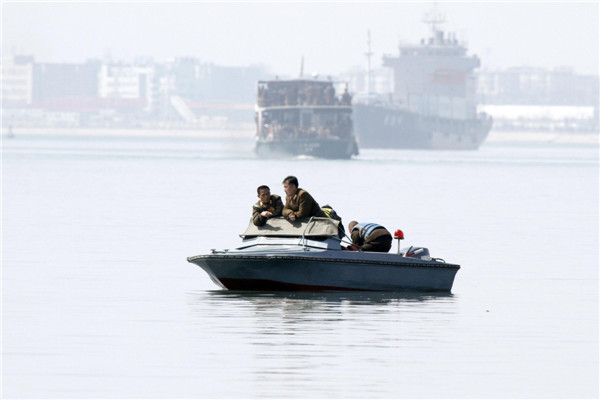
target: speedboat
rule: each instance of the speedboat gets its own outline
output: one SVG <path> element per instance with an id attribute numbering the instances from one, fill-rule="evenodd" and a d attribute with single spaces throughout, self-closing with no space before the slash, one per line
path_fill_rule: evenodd
<path id="1" fill-rule="evenodd" d="M 313 217 L 292 222 L 280 217 L 268 219 L 265 225 L 258 227 L 251 222 L 245 232 L 241 234 L 242 244 L 236 249 L 212 250 L 210 254 L 188 257 L 188 261 L 197 265 L 206 271 L 214 283 L 225 289 L 235 290 L 302 291 L 353 290 L 372 291 L 425 291 L 450 292 L 456 273 L 461 267 L 430 256 L 428 249 L 421 247 L 404 248 L 395 253 L 348 251 L 343 245 L 339 227 L 340 222 L 334 219 Z"/>

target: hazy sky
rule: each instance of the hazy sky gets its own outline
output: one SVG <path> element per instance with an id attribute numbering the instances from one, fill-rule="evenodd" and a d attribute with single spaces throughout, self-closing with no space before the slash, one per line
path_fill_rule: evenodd
<path id="1" fill-rule="evenodd" d="M 305 57 L 305 71 L 326 74 L 345 72 L 356 66 L 365 66 L 367 30 L 371 30 L 374 67 L 380 65 L 382 53 L 396 54 L 399 42 L 416 43 L 430 31 L 422 21 L 425 12 L 432 8 L 433 3 L 421 2 L 190 2 L 14 2 L 2 1 L 2 53 L 32 54 L 41 62 L 77 62 L 109 55 L 114 59 L 129 61 L 136 56 L 152 56 L 158 61 L 177 56 L 193 56 L 205 61 L 225 65 L 263 64 L 280 75 L 298 74 L 301 56 Z M 480 55 L 484 67 L 497 68 L 525 65 L 546 67 L 571 66 L 579 73 L 598 74 L 599 42 L 599 1 L 585 2 L 438 2 L 438 9 L 444 13 L 447 21 L 443 28 L 457 33 L 459 38 L 468 42 L 470 53 Z"/>

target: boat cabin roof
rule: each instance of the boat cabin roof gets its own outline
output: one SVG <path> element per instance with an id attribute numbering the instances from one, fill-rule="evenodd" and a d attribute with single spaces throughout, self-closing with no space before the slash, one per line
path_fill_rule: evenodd
<path id="1" fill-rule="evenodd" d="M 278 80 L 264 80 L 258 81 L 258 87 L 263 88 L 267 90 L 278 90 L 284 88 L 288 88 L 295 87 L 299 89 L 310 86 L 323 88 L 340 84 L 344 84 L 346 82 L 342 82 L 327 80 L 322 80 L 302 78 L 296 78 L 298 79 Z"/>
<path id="2" fill-rule="evenodd" d="M 286 85 L 303 83 L 318 84 L 329 84 L 340 83 L 329 80 L 316 79 L 306 78 L 296 78 L 294 79 L 285 79 L 263 80 L 258 81 L 259 84 L 280 85 Z"/>
<path id="3" fill-rule="evenodd" d="M 245 232 L 240 235 L 242 237 L 253 237 L 257 236 L 278 237 L 338 237 L 339 231 L 338 229 L 339 221 L 329 218 L 313 217 L 299 220 L 292 222 L 282 217 L 269 218 L 264 226 L 255 226 L 251 219 Z"/>

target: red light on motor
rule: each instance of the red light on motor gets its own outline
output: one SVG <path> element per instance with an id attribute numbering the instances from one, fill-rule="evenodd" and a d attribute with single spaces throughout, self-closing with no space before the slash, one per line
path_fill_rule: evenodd
<path id="1" fill-rule="evenodd" d="M 395 231 L 394 236 L 395 239 L 404 239 L 404 234 L 402 230 L 399 229 Z"/>

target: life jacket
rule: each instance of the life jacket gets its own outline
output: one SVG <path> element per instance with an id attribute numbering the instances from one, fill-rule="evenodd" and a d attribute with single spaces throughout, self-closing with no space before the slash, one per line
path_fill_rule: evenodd
<path id="1" fill-rule="evenodd" d="M 379 228 L 384 228 L 381 225 L 367 222 L 368 223 L 361 223 L 363 222 L 356 224 L 353 230 L 358 229 L 360 238 L 364 240 L 376 229 Z"/>
<path id="2" fill-rule="evenodd" d="M 321 209 L 325 214 L 328 218 L 333 219 L 339 221 L 341 221 L 341 217 L 338 216 L 336 212 L 331 206 L 327 205 L 321 207 Z"/>
<path id="3" fill-rule="evenodd" d="M 342 239 L 345 235 L 345 230 L 342 221 L 342 219 L 330 205 L 324 205 L 321 209 L 326 216 L 327 217 L 336 220 L 340 222 L 338 226 L 339 236 Z"/>

